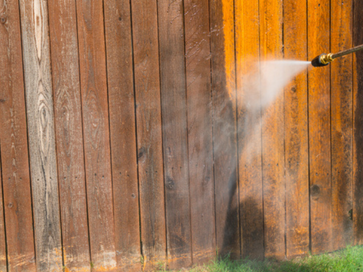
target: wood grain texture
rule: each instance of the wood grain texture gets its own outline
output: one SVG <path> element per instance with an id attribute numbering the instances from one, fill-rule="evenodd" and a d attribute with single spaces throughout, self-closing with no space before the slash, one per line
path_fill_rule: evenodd
<path id="1" fill-rule="evenodd" d="M 286 256 L 289 258 L 308 254 L 309 248 L 309 169 L 308 146 L 308 114 L 307 71 L 302 71 L 285 89 L 285 156 L 286 202 Z M 307 33 L 306 29 L 307 19 L 306 13 L 308 4 L 304 1 L 284 0 L 284 58 L 288 60 L 307 60 Z"/>
<path id="2" fill-rule="evenodd" d="M 53 101 L 51 74 L 48 16 L 48 12 L 47 1 L 41 0 L 28 1 L 22 0 L 20 4 L 24 70 L 26 100 L 27 110 L 28 132 L 30 159 L 30 168 L 32 180 L 32 185 L 34 216 L 36 262 L 38 271 L 62 271 L 62 251 L 58 187 L 55 141 Z"/>
<path id="3" fill-rule="evenodd" d="M 309 103 L 309 152 L 310 174 L 310 209 L 311 231 L 311 250 L 314 254 L 332 250 L 331 221 L 331 207 L 332 203 L 331 192 L 331 152 L 330 129 L 330 66 L 319 69 L 314 69 L 310 70 L 308 75 Z M 329 18 L 330 0 L 308 0 L 308 59 L 310 60 L 323 53 L 330 52 L 329 44 L 330 44 Z"/>
<path id="4" fill-rule="evenodd" d="M 353 75 L 352 70 L 352 54 L 338 59 L 331 64 L 331 116 L 332 174 L 332 228 L 333 246 L 332 250 L 337 250 L 345 247 L 353 243 L 353 222 L 351 216 L 351 211 L 353 207 L 352 190 L 353 167 L 352 154 L 352 125 L 353 121 L 352 104 Z M 331 52 L 337 52 L 348 49 L 353 47 L 352 38 L 352 10 L 353 0 L 336 0 L 331 2 L 331 12 L 332 16 L 331 25 Z"/>
<path id="5" fill-rule="evenodd" d="M 90 271 L 89 241 L 88 232 L 86 192 L 85 183 L 84 157 L 82 124 L 81 101 L 79 74 L 77 28 L 75 1 L 64 0 L 60 1 L 56 0 L 48 0 L 49 13 L 50 37 L 54 99 L 57 154 L 59 187 L 60 193 L 61 212 L 64 265 L 68 270 L 86 271 Z"/>
<path id="6" fill-rule="evenodd" d="M 114 205 L 115 227 L 115 240 L 117 263 L 119 271 L 140 271 L 141 267 L 140 258 L 141 258 L 140 245 L 139 210 L 139 201 L 137 167 L 135 108 L 133 69 L 132 42 L 130 4 L 130 0 L 110 0 L 104 2 L 105 25 L 107 60 L 107 67 L 109 98 L 110 125 L 112 166 Z"/>
<path id="7" fill-rule="evenodd" d="M 235 259 L 240 257 L 240 239 L 238 195 L 237 160 L 236 105 L 235 58 L 234 7 L 234 0 L 211 0 L 210 5 L 211 47 L 212 89 L 213 119 L 213 134 L 214 162 L 215 168 L 214 172 L 215 188 L 216 224 L 216 242 L 220 255 L 225 255 L 229 254 L 231 258 Z"/>
<path id="8" fill-rule="evenodd" d="M 363 244 L 363 91 L 363 52 L 357 52 L 353 57 L 353 136 L 353 211 L 352 209 L 353 224 L 354 244 L 359 245 Z M 363 25 L 363 18 L 362 14 L 363 6 L 363 2 L 358 0 L 354 0 L 353 29 L 353 44 L 356 45 L 363 44 L 363 37 L 362 33 Z"/>
<path id="9" fill-rule="evenodd" d="M 160 87 L 159 55 L 158 38 L 157 9 L 157 2 L 154 0 L 131 0 L 132 14 L 133 43 L 134 55 L 134 71 L 135 81 L 137 129 L 138 165 L 140 200 L 141 232 L 142 250 L 144 260 L 144 270 L 150 270 L 154 269 L 156 265 L 166 261 L 166 237 L 165 214 L 164 186 L 162 142 Z"/>
<path id="10" fill-rule="evenodd" d="M 238 141 L 238 162 L 240 205 L 241 245 L 241 253 L 242 257 L 248 257 L 252 259 L 264 259 L 263 202 L 262 169 L 261 144 L 261 112 L 259 107 L 253 109 L 248 106 L 248 103 L 257 97 L 259 102 L 261 94 L 258 86 L 251 86 L 250 81 L 251 74 L 258 74 L 258 67 L 256 64 L 259 60 L 260 53 L 259 1 L 242 0 L 244 1 L 235 1 L 236 55 L 237 93 Z"/>
<path id="11" fill-rule="evenodd" d="M 263 122 L 262 127 L 262 156 L 264 207 L 264 233 L 265 257 L 274 257 L 280 259 L 285 257 L 285 200 L 284 159 L 284 98 L 282 90 L 273 102 L 262 109 Z M 276 0 L 270 1 L 260 0 L 260 50 L 261 60 L 264 61 L 271 59 L 282 59 L 282 0 Z"/>
<path id="12" fill-rule="evenodd" d="M 6 272 L 7 270 L 7 256 L 5 226 L 4 210 L 3 189 L 3 178 L 2 174 L 1 155 L 1 149 L 0 152 L 0 271 L 2 272 Z M 1 147 L 1 142 L 0 144 L 0 149 Z"/>
<path id="13" fill-rule="evenodd" d="M 113 206 L 110 145 L 109 128 L 108 101 L 105 52 L 103 8 L 102 1 L 77 1 L 77 16 L 80 68 L 84 142 L 88 208 L 89 229 L 90 235 L 91 259 L 93 266 L 92 271 L 117 271 L 115 244 Z"/>
<path id="14" fill-rule="evenodd" d="M 160 62 L 163 138 L 164 167 L 165 183 L 166 207 L 167 245 L 167 249 L 168 265 L 170 269 L 176 269 L 191 266 L 192 262 L 191 222 L 190 211 L 188 157 L 188 143 L 186 99 L 186 84 L 184 55 L 183 0 L 172 1 L 164 0 L 158 2 L 159 39 L 160 47 Z"/>
<path id="15" fill-rule="evenodd" d="M 210 65 L 209 11 L 208 0 L 184 0 L 185 32 L 186 64 L 187 99 L 188 121 L 188 141 L 189 163 L 190 190 L 191 204 L 192 240 L 193 263 L 202 263 L 214 257 L 216 252 L 215 229 L 214 191 L 213 162 L 212 125 L 211 90 Z"/>

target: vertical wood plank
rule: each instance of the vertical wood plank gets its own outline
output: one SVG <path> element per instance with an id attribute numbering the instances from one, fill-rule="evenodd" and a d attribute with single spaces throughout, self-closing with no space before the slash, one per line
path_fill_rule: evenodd
<path id="1" fill-rule="evenodd" d="M 286 254 L 288 258 L 309 254 L 309 187 L 308 144 L 308 110 L 307 91 L 307 74 L 306 71 L 296 77 L 285 89 L 285 139 L 286 195 Z M 307 8 L 307 1 L 284 0 L 284 57 L 288 60 L 306 60 L 307 56 L 307 33 L 306 28 L 307 18 L 306 14 Z"/>
<path id="2" fill-rule="evenodd" d="M 28 156 L 28 149 L 26 125 L 24 89 L 22 55 L 19 10 L 18 1 L 0 1 L 0 65 L 1 69 L 0 76 L 0 116 L 1 162 L 4 196 L 6 232 L 7 242 L 8 266 L 8 271 L 36 271 L 35 262 L 34 241 L 32 219 L 30 180 Z"/>
<path id="3" fill-rule="evenodd" d="M 230 254 L 231 258 L 240 258 L 240 252 L 239 207 L 238 200 L 237 155 L 236 112 L 235 51 L 234 14 L 234 0 L 210 0 L 211 50 L 212 84 L 213 124 L 213 136 L 214 158 L 215 172 L 214 170 L 215 190 L 216 228 L 217 246 L 221 255 Z"/>
<path id="4" fill-rule="evenodd" d="M 249 85 L 251 74 L 257 74 L 256 78 L 259 79 L 257 70 L 260 53 L 259 12 L 259 1 L 242 0 L 244 1 L 235 1 L 236 49 L 237 94 L 238 112 L 238 144 L 240 204 L 241 238 L 241 253 L 242 257 L 248 257 L 254 259 L 263 259 L 264 255 L 263 202 L 261 140 L 261 113 L 260 108 L 254 109 L 248 106 L 249 101 L 257 98 L 259 102 L 261 94 L 259 88 Z"/>
<path id="5" fill-rule="evenodd" d="M 352 54 L 344 57 L 336 59 L 331 65 L 331 113 L 332 177 L 332 228 L 333 246 L 332 250 L 337 250 L 345 247 L 353 242 L 353 223 L 350 212 L 353 207 L 352 196 L 352 172 L 353 168 L 352 155 L 352 121 L 353 123 L 352 102 L 353 77 L 352 70 Z M 331 52 L 338 52 L 353 47 L 352 38 L 352 4 L 352 0 L 336 0 L 331 2 L 331 13 L 334 17 L 331 21 Z"/>
<path id="6" fill-rule="evenodd" d="M 90 271 L 89 241 L 88 230 L 84 162 L 84 156 L 82 126 L 81 101 L 79 77 L 78 49 L 76 11 L 75 1 L 61 0 L 48 0 L 49 13 L 50 35 L 52 70 L 54 94 L 54 101 L 56 128 L 56 136 L 59 186 L 60 194 L 64 265 L 68 270 L 86 271 Z"/>
<path id="7" fill-rule="evenodd" d="M 103 9 L 103 1 L 77 1 L 77 12 L 80 67 L 83 120 L 84 147 L 85 151 L 85 163 L 87 187 L 88 212 L 90 239 L 92 271 L 109 271 L 116 270 L 116 261 L 113 208 L 110 148 L 109 125 L 106 68 L 106 60 L 104 36 Z"/>
<path id="8" fill-rule="evenodd" d="M 331 215 L 331 157 L 330 124 L 330 66 L 319 69 L 314 69 L 310 70 L 308 75 L 309 103 L 309 147 L 310 179 L 310 203 L 311 237 L 311 250 L 314 254 L 332 250 Z M 330 52 L 330 0 L 308 0 L 308 59 L 310 60 L 321 54 Z"/>
<path id="9" fill-rule="evenodd" d="M 154 269 L 157 263 L 165 262 L 166 254 L 166 236 L 164 190 L 163 161 L 161 119 L 160 82 L 158 36 L 157 13 L 157 2 L 154 0 L 132 0 L 132 18 L 134 62 L 136 104 L 138 160 L 138 165 L 140 196 L 141 229 L 142 251 L 144 258 L 144 270 Z"/>
<path id="10" fill-rule="evenodd" d="M 353 55 L 353 127 L 353 193 L 353 209 L 352 214 L 353 218 L 354 244 L 359 245 L 363 245 L 363 90 L 363 52 L 358 52 Z M 363 25 L 363 18 L 362 14 L 363 6 L 363 2 L 358 0 L 354 0 L 354 11 L 353 18 L 354 16 L 353 29 L 353 41 L 354 45 L 358 45 L 363 44 L 363 37 L 362 33 Z"/>
<path id="11" fill-rule="evenodd" d="M 202 263 L 214 257 L 215 255 L 215 224 L 214 193 L 213 160 L 212 127 L 211 90 L 210 65 L 209 11 L 209 0 L 184 0 L 185 30 L 186 66 L 187 98 L 188 124 L 188 141 L 189 163 L 190 190 L 191 204 L 192 240 L 193 263 Z"/>
<path id="12" fill-rule="evenodd" d="M 5 228 L 4 214 L 3 187 L 3 178 L 2 173 L 1 154 L 1 150 L 0 151 L 0 271 L 2 272 L 6 272 L 7 270 L 7 260 L 6 243 Z M 0 147 L 1 149 L 1 144 L 0 143 Z"/>
<path id="13" fill-rule="evenodd" d="M 282 91 L 275 101 L 263 109 L 262 114 L 263 118 L 262 133 L 262 151 L 263 183 L 264 205 L 264 223 L 265 257 L 274 257 L 280 259 L 285 257 L 285 193 L 284 170 L 284 97 Z M 264 0 L 260 0 L 260 50 L 261 60 L 265 61 L 271 58 L 278 59 L 282 59 L 282 0 L 276 0 L 270 1 Z"/>
<path id="14" fill-rule="evenodd" d="M 166 204 L 167 248 L 168 264 L 170 269 L 175 269 L 183 267 L 187 267 L 192 264 L 190 207 L 189 190 L 188 153 L 187 128 L 186 93 L 186 86 L 184 52 L 184 46 L 183 1 L 179 0 L 171 2 L 167 0 L 158 1 L 159 40 L 160 44 L 160 62 L 163 138 L 164 165 Z"/>
<path id="15" fill-rule="evenodd" d="M 50 59 L 48 16 L 47 1 L 41 0 L 35 0 L 29 1 L 21 0 L 20 3 L 24 69 L 25 87 L 26 97 L 30 162 L 30 168 L 32 180 L 34 216 L 36 258 L 37 271 L 62 271 L 62 258 L 60 220 L 55 142 L 53 101 Z"/>
<path id="16" fill-rule="evenodd" d="M 133 70 L 132 41 L 130 0 L 110 0 L 104 2 L 107 66 L 109 97 L 110 126 L 112 166 L 115 224 L 115 240 L 117 263 L 118 268 L 122 271 L 140 271 L 141 267 L 139 212 L 139 201 L 137 167 L 135 109 Z"/>

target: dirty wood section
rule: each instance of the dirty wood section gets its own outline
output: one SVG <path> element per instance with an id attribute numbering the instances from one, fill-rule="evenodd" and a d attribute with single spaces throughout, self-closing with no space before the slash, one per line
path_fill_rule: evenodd
<path id="1" fill-rule="evenodd" d="M 88 211 L 91 255 L 91 259 L 93 266 L 92 271 L 111 271 L 116 270 L 116 261 L 113 208 L 109 130 L 108 98 L 107 85 L 105 52 L 103 6 L 101 1 L 77 1 L 77 9 L 79 52 L 81 88 L 85 160 L 85 164 L 87 188 Z"/>
<path id="2" fill-rule="evenodd" d="M 308 254 L 309 248 L 309 208 L 309 174 L 308 151 L 308 104 L 307 81 L 307 71 L 304 71 L 285 88 L 285 162 L 286 198 L 286 256 L 289 258 Z M 285 59 L 296 59 L 303 60 L 307 59 L 307 35 L 306 26 L 307 18 L 306 14 L 307 8 L 307 3 L 303 1 L 286 0 L 284 3 L 284 45 L 285 43 L 284 56 Z"/>
<path id="3" fill-rule="evenodd" d="M 201 263 L 212 258 L 215 254 L 215 225 L 210 223 L 215 221 L 214 196 L 213 155 L 212 132 L 212 119 L 210 61 L 209 15 L 209 1 L 205 0 L 184 0 L 185 37 L 186 71 L 187 97 L 188 123 L 188 141 L 189 163 L 190 190 L 191 210 L 193 263 Z"/>
<path id="4" fill-rule="evenodd" d="M 5 224 L 4 211 L 3 190 L 3 179 L 2 175 L 1 156 L 1 143 L 0 146 L 0 271 L 4 272 L 7 271 L 7 260 L 6 247 Z"/>
<path id="5" fill-rule="evenodd" d="M 285 256 L 285 188 L 284 165 L 284 96 L 282 90 L 274 102 L 266 106 L 261 104 L 262 112 L 262 152 L 263 184 L 264 212 L 264 234 L 265 256 L 281 259 Z M 266 61 L 270 59 L 282 59 L 282 1 L 278 0 L 268 1 L 264 0 L 260 0 L 260 56 L 262 61 Z M 260 85 L 265 89 L 270 86 Z M 275 199 L 279 199 L 278 203 Z"/>
<path id="6" fill-rule="evenodd" d="M 215 192 L 216 222 L 216 243 L 220 255 L 230 254 L 231 258 L 236 259 L 240 257 L 240 242 L 238 184 L 237 152 L 236 113 L 235 49 L 234 16 L 234 0 L 211 0 L 210 5 L 211 52 L 212 83 L 213 141 Z"/>
<path id="7" fill-rule="evenodd" d="M 325 69 L 314 69 L 310 71 L 308 76 L 309 100 L 309 154 L 310 176 L 310 209 L 311 231 L 311 249 L 312 253 L 320 253 L 332 250 L 331 211 L 332 196 L 331 179 L 331 161 L 330 106 L 330 66 Z M 330 35 L 329 26 L 330 2 L 329 0 L 309 0 L 308 3 L 308 59 L 312 59 L 324 52 L 330 52 Z"/>
<path id="8" fill-rule="evenodd" d="M 163 143 L 166 207 L 167 245 L 167 249 L 168 265 L 170 269 L 176 269 L 180 267 L 189 267 L 192 263 L 191 219 L 190 215 L 191 209 L 189 195 L 189 171 L 187 162 L 188 158 L 187 120 L 186 97 L 186 85 L 184 55 L 185 49 L 184 50 L 183 9 L 183 1 L 178 0 L 173 2 L 165 1 L 158 1 L 160 56 L 161 95 L 162 107 Z"/>
<path id="9" fill-rule="evenodd" d="M 238 167 L 241 235 L 241 256 L 256 259 L 264 259 L 263 212 L 263 198 L 261 148 L 261 114 L 259 106 L 253 110 L 248 106 L 248 102 L 255 99 L 260 100 L 260 92 L 259 87 L 249 86 L 250 77 L 253 73 L 257 73 L 257 79 L 259 82 L 258 71 L 258 62 L 260 55 L 259 1 L 254 1 L 244 0 L 235 2 L 235 6 L 236 72 L 237 98 L 237 115 L 238 121 L 237 125 L 238 139 Z"/>
<path id="10" fill-rule="evenodd" d="M 4 193 L 4 212 L 6 228 L 6 239 L 8 263 L 8 271 L 36 271 L 32 220 L 30 179 L 28 155 L 27 130 L 25 107 L 23 73 L 19 10 L 18 1 L 2 1 L 0 4 L 0 64 L 2 68 L 0 75 L 0 121 L 0 143 L 3 195 Z"/>
<path id="11" fill-rule="evenodd" d="M 353 148 L 352 143 L 352 124 L 353 120 L 352 105 L 353 80 L 352 65 L 353 55 L 348 55 L 333 62 L 331 66 L 331 121 L 332 179 L 332 237 L 334 237 L 333 246 L 332 250 L 339 250 L 353 243 L 353 227 L 352 212 L 353 204 L 352 193 L 353 161 L 352 152 Z M 331 52 L 337 52 L 348 49 L 353 47 L 352 36 L 352 10 L 353 0 L 346 0 L 342 1 L 331 1 L 331 13 L 335 18 L 331 22 Z"/>
<path id="12" fill-rule="evenodd" d="M 139 201 L 137 168 L 136 131 L 135 118 L 133 74 L 132 38 L 131 27 L 130 0 L 113 0 L 104 2 L 105 26 L 106 49 L 107 55 L 107 67 L 109 102 L 111 154 L 112 160 L 113 193 L 114 199 L 115 243 L 117 265 L 119 271 L 140 271 L 141 267 L 140 256 Z"/>
<path id="13" fill-rule="evenodd" d="M 141 234 L 144 268 L 151 271 L 159 262 L 164 263 L 166 259 L 166 237 L 165 214 L 164 187 L 161 118 L 160 83 L 159 58 L 157 12 L 157 4 L 156 0 L 132 0 L 133 47 L 134 51 L 134 72 L 135 84 L 136 110 L 137 137 L 138 155 L 138 166 L 140 197 Z"/>
<path id="14" fill-rule="evenodd" d="M 34 213 L 36 261 L 38 271 L 62 271 L 62 245 L 61 240 L 60 217 L 58 193 L 57 170 L 55 143 L 53 99 L 52 89 L 49 35 L 47 2 L 43 0 L 35 0 L 29 1 L 21 0 L 20 5 L 25 85 L 27 112 L 29 146 L 30 158 L 30 168 L 32 180 L 32 190 Z"/>
<path id="15" fill-rule="evenodd" d="M 64 1 L 48 0 L 51 47 L 52 69 L 56 131 L 57 156 L 58 168 L 58 175 L 60 195 L 62 232 L 64 263 L 64 267 L 70 270 L 85 271 L 90 271 L 89 240 L 87 222 L 87 213 L 85 179 L 81 103 L 81 99 L 79 78 L 78 45 L 76 10 L 75 1 Z"/>

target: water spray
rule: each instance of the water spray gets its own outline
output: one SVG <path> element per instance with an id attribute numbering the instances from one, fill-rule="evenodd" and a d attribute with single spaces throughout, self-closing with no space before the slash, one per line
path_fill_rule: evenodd
<path id="1" fill-rule="evenodd" d="M 314 58 L 311 62 L 312 66 L 317 67 L 321 67 L 326 66 L 335 59 L 358 51 L 363 50 L 363 45 L 360 45 L 353 48 L 346 50 L 333 54 L 334 53 L 325 54 L 325 53 L 318 56 Z"/>

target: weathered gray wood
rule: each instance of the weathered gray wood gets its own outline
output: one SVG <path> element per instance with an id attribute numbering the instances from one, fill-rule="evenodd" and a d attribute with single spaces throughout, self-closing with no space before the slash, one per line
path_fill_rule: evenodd
<path id="1" fill-rule="evenodd" d="M 37 271 L 62 271 L 62 260 L 61 239 L 57 176 L 54 129 L 53 105 L 48 28 L 48 19 L 47 2 L 44 0 L 20 0 L 24 71 L 27 112 L 29 146 L 30 154 L 30 166 L 32 181 L 36 257 Z"/>

